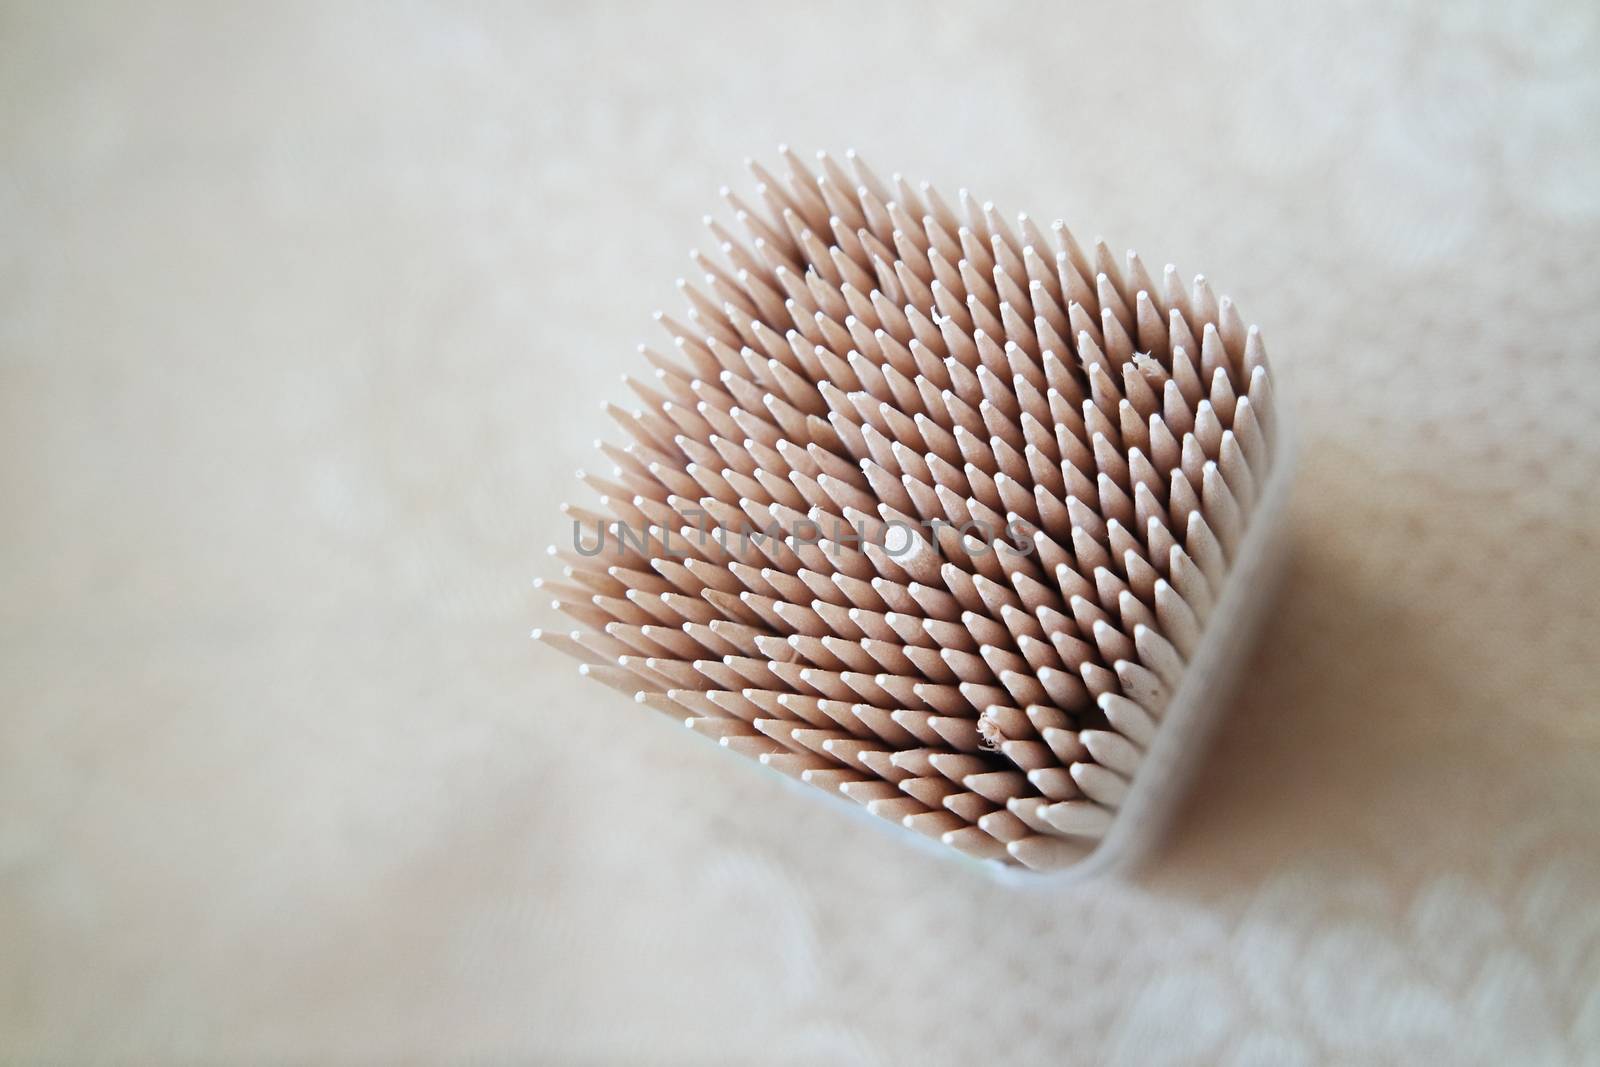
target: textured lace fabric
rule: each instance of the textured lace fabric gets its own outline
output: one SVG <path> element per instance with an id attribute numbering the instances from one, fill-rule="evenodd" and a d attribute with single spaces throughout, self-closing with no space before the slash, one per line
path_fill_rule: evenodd
<path id="1" fill-rule="evenodd" d="M 1303 16 L 1284 3 L 1077 6 L 665 5 L 647 9 L 84 9 L 22 6 L 0 22 L 0 947 L 0 1058 L 25 1062 L 500 1059 L 569 1062 L 1600 1063 L 1600 616 L 1600 312 L 1593 261 L 1600 229 L 1600 7 L 1553 0 L 1528 4 L 1349 3 Z M 571 536 L 551 515 L 608 424 L 597 406 L 653 331 L 710 192 L 779 140 L 863 155 L 1082 229 L 1209 279 L 1262 328 L 1302 442 L 1290 570 L 1269 630 L 1168 846 L 1137 882 L 1022 892 L 865 825 L 593 687 L 525 641 L 543 544 Z"/>

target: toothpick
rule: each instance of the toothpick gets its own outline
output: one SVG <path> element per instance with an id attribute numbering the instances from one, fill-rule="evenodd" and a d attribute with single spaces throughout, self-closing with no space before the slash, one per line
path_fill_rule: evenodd
<path id="1" fill-rule="evenodd" d="M 1086 251 L 1061 222 L 1046 232 L 962 191 L 956 211 L 930 185 L 880 179 L 854 152 L 807 161 L 785 147 L 776 166 L 747 160 L 755 194 L 722 190 L 733 223 L 707 220 L 721 258 L 691 252 L 696 281 L 678 280 L 688 317 L 655 316 L 673 347 L 640 347 L 646 368 L 623 383 L 638 405 L 605 405 L 631 444 L 599 446 L 612 470 L 578 474 L 599 503 L 562 506 L 581 539 L 550 551 L 560 572 L 536 588 L 577 630 L 534 630 L 534 639 L 580 662 L 580 671 L 736 751 L 974 858 L 1047 871 L 1076 863 L 1111 829 L 1207 631 L 1269 481 L 1280 419 L 1261 333 L 1200 275 L 1188 287 L 1171 264 L 1155 279 L 1135 252 L 1120 257 L 1100 238 Z"/>

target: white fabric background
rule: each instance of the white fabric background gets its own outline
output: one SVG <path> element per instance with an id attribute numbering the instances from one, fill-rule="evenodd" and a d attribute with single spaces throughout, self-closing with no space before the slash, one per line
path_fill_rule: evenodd
<path id="1" fill-rule="evenodd" d="M 539 1059 L 563 1061 L 1576 1062 L 1600 1062 L 1600 724 L 1597 714 L 1600 357 L 1600 8 L 1584 0 L 1521 4 L 1353 4 L 1304 18 L 1284 4 L 1126 3 L 1097 11 L 993 4 L 587 7 L 6 5 L 0 29 L 0 1055 L 20 1061 Z M 1168 850 L 1140 882 L 1022 895 L 910 848 L 769 779 L 598 687 L 525 637 L 550 619 L 531 586 L 605 416 L 686 259 L 719 187 L 778 142 L 843 151 L 1049 218 L 1209 276 L 1261 327 L 1306 431 L 1290 581 L 1245 691 Z"/>

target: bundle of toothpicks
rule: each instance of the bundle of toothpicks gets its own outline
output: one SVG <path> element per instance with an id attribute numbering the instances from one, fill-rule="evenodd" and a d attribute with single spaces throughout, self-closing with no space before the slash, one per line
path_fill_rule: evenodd
<path id="1" fill-rule="evenodd" d="M 1043 229 L 1024 214 L 1013 221 L 962 191 L 953 206 L 929 185 L 879 179 L 854 153 L 807 162 L 783 148 L 774 170 L 753 161 L 754 199 L 723 190 L 734 226 L 706 220 L 721 257 L 690 253 L 703 283 L 680 282 L 686 316 L 657 315 L 668 343 L 642 349 L 641 373 L 626 380 L 638 406 L 605 405 L 626 437 L 599 447 L 611 470 L 578 475 L 599 499 L 565 506 L 574 537 L 551 549 L 562 577 L 537 582 L 577 628 L 535 630 L 537 639 L 579 660 L 581 672 L 725 747 L 972 857 L 1040 871 L 1076 864 L 1114 827 L 1227 586 L 1276 454 L 1272 381 L 1259 331 L 1199 275 L 1186 284 L 1169 264 L 1158 281 L 1133 251 L 1118 259 L 1101 239 L 1084 248 L 1061 221 Z"/>

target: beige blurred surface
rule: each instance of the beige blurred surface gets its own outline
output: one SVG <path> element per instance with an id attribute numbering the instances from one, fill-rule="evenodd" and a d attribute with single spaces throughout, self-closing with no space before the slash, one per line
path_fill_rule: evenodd
<path id="1" fill-rule="evenodd" d="M 0 1058 L 28 1062 L 468 1059 L 712 1062 L 1595 1062 L 1600 1055 L 1600 745 L 1594 638 L 1600 594 L 1600 303 L 1600 9 L 1574 3 L 1352 6 L 1300 20 L 1279 4 L 1124 4 L 1098 12 L 999 5 L 292 7 L 5 6 L 0 35 Z M 913 849 L 770 780 L 597 686 L 525 637 L 550 618 L 531 589 L 604 417 L 685 260 L 720 185 L 779 142 L 840 150 L 1049 218 L 1207 275 L 1261 325 L 1305 429 L 1292 575 L 1247 687 L 1169 848 L 1141 881 L 1023 895 Z"/>

